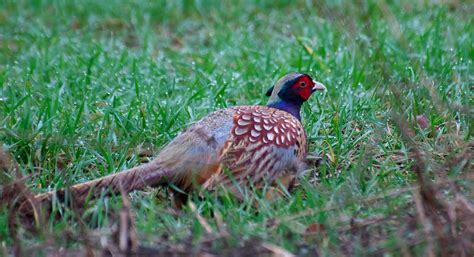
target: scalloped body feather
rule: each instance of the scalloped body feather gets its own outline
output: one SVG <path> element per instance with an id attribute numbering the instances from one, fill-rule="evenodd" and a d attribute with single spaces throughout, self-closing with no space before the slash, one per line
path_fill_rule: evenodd
<path id="1" fill-rule="evenodd" d="M 265 106 L 240 106 L 219 110 L 210 114 L 179 135 L 164 148 L 157 157 L 156 161 L 159 165 L 175 171 L 172 182 L 185 191 L 190 191 L 195 183 L 202 184 L 214 175 L 214 183 L 230 185 L 231 179 L 235 179 L 242 185 L 246 185 L 250 182 L 256 186 L 264 182 L 271 182 L 277 178 L 288 175 L 297 176 L 305 169 L 304 163 L 306 152 L 306 135 L 300 121 L 285 111 Z M 222 168 L 228 168 L 233 178 L 230 178 L 222 172 Z M 215 178 L 216 174 L 220 178 Z"/>

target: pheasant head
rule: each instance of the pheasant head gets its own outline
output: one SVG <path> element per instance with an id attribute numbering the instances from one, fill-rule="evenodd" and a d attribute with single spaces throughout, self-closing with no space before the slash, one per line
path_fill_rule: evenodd
<path id="1" fill-rule="evenodd" d="M 308 74 L 290 73 L 278 80 L 275 85 L 270 88 L 265 95 L 270 96 L 267 106 L 286 111 L 296 117 L 297 119 L 301 120 L 300 109 L 303 103 L 308 100 L 312 93 L 319 90 L 326 90 L 326 87 L 322 83 L 314 81 Z"/>

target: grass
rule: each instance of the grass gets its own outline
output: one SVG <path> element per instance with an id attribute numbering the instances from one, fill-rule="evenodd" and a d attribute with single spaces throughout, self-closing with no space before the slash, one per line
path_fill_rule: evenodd
<path id="1" fill-rule="evenodd" d="M 22 1 L 0 1 L 0 141 L 19 166 L 28 186 L 35 192 L 45 192 L 95 178 L 137 165 L 155 154 L 179 132 L 211 111 L 229 106 L 266 103 L 265 91 L 281 76 L 291 71 L 307 72 L 328 87 L 327 93 L 314 95 L 303 110 L 304 125 L 311 143 L 309 149 L 323 157 L 321 164 L 313 168 L 288 198 L 269 203 L 256 193 L 242 203 L 212 194 L 193 200 L 195 211 L 189 207 L 178 215 L 174 213 L 165 190 L 151 189 L 130 194 L 131 207 L 140 244 L 179 254 L 205 252 L 220 255 L 270 254 L 325 255 L 350 255 L 385 254 L 389 256 L 431 253 L 421 222 L 417 222 L 416 194 L 417 175 L 413 168 L 419 160 L 412 156 L 414 147 L 423 152 L 428 178 L 442 190 L 439 178 L 457 180 L 462 195 L 473 202 L 472 179 L 459 179 L 472 173 L 472 161 L 460 158 L 464 152 L 471 153 L 473 128 L 473 5 L 467 1 L 291 1 L 162 1 L 54 1 L 50 0 Z M 10 253 L 13 246 L 20 246 L 24 250 L 41 248 L 36 254 L 45 254 L 52 249 L 83 249 L 85 235 L 97 232 L 108 239 L 123 205 L 121 196 L 96 200 L 82 215 L 66 207 L 58 220 L 49 220 L 39 235 L 20 229 L 14 239 L 8 226 L 9 214 L 6 208 L 0 209 L 0 243 L 4 253 Z M 417 117 L 425 116 L 428 121 L 426 130 L 417 125 Z M 445 199 L 452 199 L 453 192 L 445 189 Z M 409 220 L 415 225 L 405 230 Z"/>

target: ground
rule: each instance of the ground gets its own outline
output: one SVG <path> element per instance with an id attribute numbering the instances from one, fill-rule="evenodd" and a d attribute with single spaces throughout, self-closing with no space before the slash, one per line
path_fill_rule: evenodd
<path id="1" fill-rule="evenodd" d="M 38 255 L 124 252 L 128 251 L 183 255 L 266 255 L 293 256 L 383 255 L 390 256 L 472 254 L 474 250 L 474 201 L 472 162 L 474 51 L 473 37 L 474 5 L 468 1 L 332 1 L 246 0 L 236 1 L 190 0 L 168 1 L 52 1 L 5 0 L 0 2 L 0 143 L 4 151 L 3 164 L 11 158 L 11 165 L 5 165 L 0 178 L 4 186 L 0 211 L 0 252 L 5 255 L 17 253 Z M 45 192 L 106 175 L 146 162 L 179 132 L 211 111 L 229 106 L 266 103 L 265 91 L 281 76 L 292 71 L 307 73 L 327 86 L 327 92 L 314 94 L 303 109 L 303 123 L 309 138 L 311 155 L 321 157 L 320 162 L 312 161 L 309 171 L 288 197 L 269 202 L 256 191 L 241 203 L 226 194 L 197 196 L 180 212 L 173 209 L 166 190 L 149 189 L 126 196 L 102 197 L 80 212 L 66 205 L 48 220 L 40 219 L 35 231 L 25 228 L 5 192 L 8 185 L 20 179 L 23 190 L 14 195 Z M 134 221 L 124 228 L 125 221 Z"/>

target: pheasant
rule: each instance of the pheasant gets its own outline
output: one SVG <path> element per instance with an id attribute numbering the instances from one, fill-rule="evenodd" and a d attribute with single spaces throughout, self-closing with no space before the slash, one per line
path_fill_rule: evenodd
<path id="1" fill-rule="evenodd" d="M 184 131 L 163 148 L 156 158 L 148 163 L 124 171 L 91 181 L 71 186 L 69 191 L 75 199 L 83 200 L 87 198 L 100 196 L 104 188 L 108 193 L 129 192 L 150 186 L 155 187 L 173 184 L 178 196 L 200 187 L 211 190 L 218 186 L 224 186 L 238 198 L 242 197 L 241 189 L 249 186 L 258 187 L 279 182 L 287 188 L 291 187 L 297 178 L 305 169 L 307 146 L 306 134 L 301 123 L 300 109 L 302 105 L 316 90 L 326 90 L 325 85 L 314 81 L 308 74 L 290 73 L 280 79 L 265 94 L 270 97 L 267 106 L 239 106 L 222 109 L 213 112 L 197 122 Z M 64 193 L 64 189 L 35 196 L 40 200 L 50 199 L 55 193 L 61 197 Z M 178 206 L 183 199 L 177 199 Z"/>

